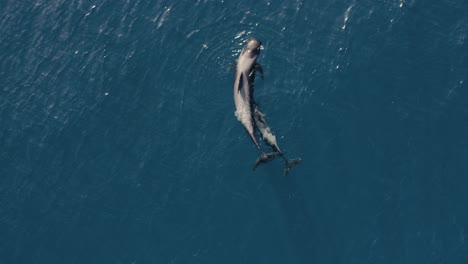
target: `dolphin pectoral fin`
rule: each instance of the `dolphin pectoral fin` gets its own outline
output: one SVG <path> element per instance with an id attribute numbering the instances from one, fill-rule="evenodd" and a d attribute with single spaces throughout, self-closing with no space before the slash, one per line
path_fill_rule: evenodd
<path id="1" fill-rule="evenodd" d="M 263 81 L 264 79 L 264 75 L 262 67 L 259 63 L 255 63 L 255 70 L 260 73 L 260 76 Z"/>
<path id="2" fill-rule="evenodd" d="M 260 165 L 268 162 L 272 160 L 276 157 L 281 155 L 281 153 L 279 152 L 272 152 L 270 153 L 262 153 L 261 155 L 256 161 L 255 165 L 253 166 L 253 170 L 254 170 Z"/>
<path id="3" fill-rule="evenodd" d="M 301 162 L 303 160 L 300 158 L 297 158 L 293 159 L 285 159 L 285 168 L 284 175 L 287 176 L 289 172 L 290 169 Z"/>

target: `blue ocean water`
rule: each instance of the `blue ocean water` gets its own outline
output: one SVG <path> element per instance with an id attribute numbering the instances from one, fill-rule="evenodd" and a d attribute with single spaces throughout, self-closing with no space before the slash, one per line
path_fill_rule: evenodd
<path id="1" fill-rule="evenodd" d="M 467 263 L 468 193 L 468 2 L 459 0 L 299 1 L 133 1 L 85 0 L 21 1 L 5 0 L 0 9 L 0 263 L 370 263 Z M 265 80 L 256 79 L 255 94 L 282 149 L 291 157 L 302 157 L 304 161 L 284 177 L 280 159 L 251 171 L 258 153 L 234 114 L 232 65 L 246 40 L 255 35 L 265 46 L 258 60 L 265 73 Z"/>

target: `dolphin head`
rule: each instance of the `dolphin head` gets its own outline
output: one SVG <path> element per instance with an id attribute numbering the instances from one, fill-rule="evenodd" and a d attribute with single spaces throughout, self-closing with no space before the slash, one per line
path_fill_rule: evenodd
<path id="1" fill-rule="evenodd" d="M 250 38 L 244 46 L 242 53 L 252 58 L 258 56 L 260 52 L 262 46 L 260 41 L 253 37 L 251 38 Z"/>

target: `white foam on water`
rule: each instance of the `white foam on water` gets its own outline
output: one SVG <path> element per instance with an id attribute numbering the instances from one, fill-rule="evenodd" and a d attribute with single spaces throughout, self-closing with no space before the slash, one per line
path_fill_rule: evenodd
<path id="1" fill-rule="evenodd" d="M 342 30 L 345 30 L 346 28 L 347 22 L 349 18 L 350 11 L 351 11 L 354 5 L 354 3 L 350 5 L 347 9 L 344 15 L 344 22 L 342 28 Z"/>
<path id="2" fill-rule="evenodd" d="M 170 7 L 165 7 L 165 11 L 159 16 L 159 20 L 157 25 L 157 29 L 159 29 L 163 24 L 167 18 L 172 8 L 172 6 L 168 6 Z"/>

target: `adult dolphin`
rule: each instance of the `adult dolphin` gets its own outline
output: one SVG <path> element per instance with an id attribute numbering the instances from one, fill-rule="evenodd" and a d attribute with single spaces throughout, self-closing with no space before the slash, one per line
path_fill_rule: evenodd
<path id="1" fill-rule="evenodd" d="M 257 148 L 261 154 L 257 160 L 253 168 L 254 170 L 259 165 L 267 162 L 273 159 L 277 156 L 281 156 L 285 162 L 285 175 L 287 175 L 291 167 L 301 162 L 301 158 L 288 160 L 278 147 L 275 136 L 273 135 L 264 118 L 264 114 L 261 113 L 253 98 L 253 90 L 256 71 L 259 71 L 263 80 L 263 71 L 261 67 L 256 61 L 261 49 L 261 42 L 255 38 L 250 38 L 244 46 L 237 61 L 236 70 L 234 81 L 234 100 L 236 108 L 236 117 L 242 124 Z M 267 153 L 263 151 L 255 136 L 256 131 L 262 134 L 264 141 L 272 148 L 273 152 Z"/>

